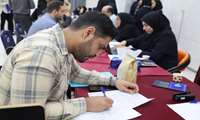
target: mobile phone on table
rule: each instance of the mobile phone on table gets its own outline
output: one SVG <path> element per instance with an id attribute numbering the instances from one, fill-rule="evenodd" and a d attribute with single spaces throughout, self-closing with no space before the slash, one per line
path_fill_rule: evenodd
<path id="1" fill-rule="evenodd" d="M 169 82 L 161 80 L 155 80 L 152 85 L 156 87 L 164 88 L 173 90 L 185 92 L 187 89 L 187 85 L 182 83 L 174 82 Z"/>

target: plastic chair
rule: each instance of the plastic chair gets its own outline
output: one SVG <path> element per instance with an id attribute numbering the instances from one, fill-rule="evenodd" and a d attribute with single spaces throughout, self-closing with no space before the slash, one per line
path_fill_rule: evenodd
<path id="1" fill-rule="evenodd" d="M 0 113 L 1 119 L 8 120 L 46 120 L 45 117 L 45 111 L 43 106 L 34 104 L 23 104 L 25 105 L 19 104 L 21 105 L 4 105 L 6 106 L 1 105 L 0 108 Z"/>
<path id="2" fill-rule="evenodd" d="M 200 66 L 196 74 L 194 82 L 195 83 L 199 85 L 200 85 Z"/>
<path id="3" fill-rule="evenodd" d="M 179 72 L 183 71 L 190 63 L 190 58 L 191 60 L 190 55 L 189 53 L 184 51 L 180 49 L 178 51 L 178 65 L 167 70 L 172 73 Z"/>
<path id="4" fill-rule="evenodd" d="M 12 32 L 8 31 L 3 31 L 0 36 L 4 47 L 7 55 L 10 53 L 15 46 L 15 42 L 13 36 L 12 37 Z"/>

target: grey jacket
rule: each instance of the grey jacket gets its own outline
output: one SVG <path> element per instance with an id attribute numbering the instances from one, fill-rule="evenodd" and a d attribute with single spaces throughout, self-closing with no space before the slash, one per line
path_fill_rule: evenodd
<path id="1" fill-rule="evenodd" d="M 31 9 L 35 8 L 35 4 L 34 4 L 33 0 L 10 0 L 12 9 L 13 9 L 13 13 L 15 14 L 19 14 L 30 15 L 30 9 Z"/>

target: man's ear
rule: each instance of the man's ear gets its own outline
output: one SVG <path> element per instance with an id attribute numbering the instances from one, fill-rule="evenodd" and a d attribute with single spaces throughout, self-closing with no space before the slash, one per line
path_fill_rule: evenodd
<path id="1" fill-rule="evenodd" d="M 96 31 L 96 28 L 93 26 L 88 26 L 90 27 L 86 27 L 83 32 L 83 36 L 84 40 L 88 40 L 86 41 L 93 39 L 95 35 Z"/>
<path id="2" fill-rule="evenodd" d="M 57 10 L 53 10 L 52 13 L 55 17 L 56 16 L 58 12 Z"/>

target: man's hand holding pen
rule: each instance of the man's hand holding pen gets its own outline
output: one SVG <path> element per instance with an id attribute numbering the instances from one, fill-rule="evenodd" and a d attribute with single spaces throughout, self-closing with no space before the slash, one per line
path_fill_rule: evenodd
<path id="1" fill-rule="evenodd" d="M 86 98 L 87 110 L 87 112 L 99 112 L 109 109 L 111 106 L 112 108 L 113 100 L 106 96 L 106 90 L 103 86 L 101 89 L 101 90 L 103 94 L 103 96 L 99 96 L 91 97 Z M 116 80 L 115 84 L 116 88 L 120 90 L 121 91 L 129 93 L 135 93 L 139 91 L 139 88 L 137 84 L 135 83 L 130 82 L 122 80 Z"/>

